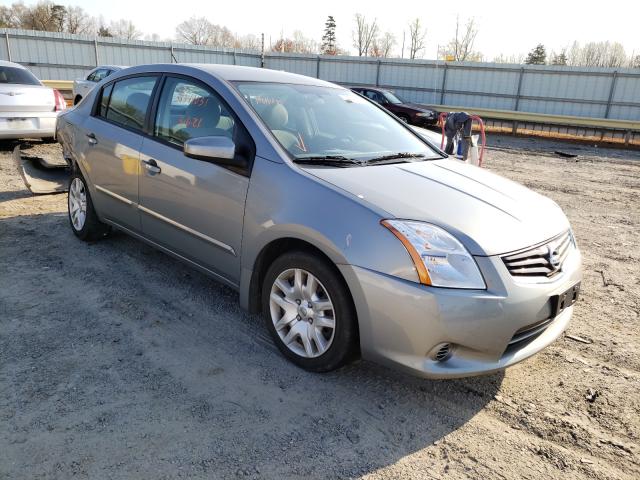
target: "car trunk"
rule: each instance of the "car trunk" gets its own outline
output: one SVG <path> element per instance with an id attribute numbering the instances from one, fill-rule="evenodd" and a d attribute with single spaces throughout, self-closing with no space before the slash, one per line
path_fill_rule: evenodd
<path id="1" fill-rule="evenodd" d="M 18 113 L 39 112 L 52 112 L 55 108 L 55 97 L 52 89 L 41 85 L 5 84 L 0 82 L 0 114 L 7 113 L 14 114 Z"/>

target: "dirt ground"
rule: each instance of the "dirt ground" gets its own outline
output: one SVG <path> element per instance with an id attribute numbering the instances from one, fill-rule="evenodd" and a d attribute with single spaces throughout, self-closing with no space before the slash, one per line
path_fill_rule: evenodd
<path id="1" fill-rule="evenodd" d="M 640 479 L 640 153 L 494 136 L 485 166 L 555 199 L 569 216 L 584 256 L 583 292 L 567 334 L 540 354 L 498 375 L 451 381 L 430 381 L 413 378 L 364 361 L 326 375 L 306 373 L 286 361 L 272 344 L 260 320 L 239 310 L 236 293 L 145 245 L 120 233 L 92 245 L 77 241 L 68 226 L 65 195 L 33 196 L 26 190 L 11 160 L 9 143 L 0 144 L 0 478 L 125 478 L 148 479 L 183 478 L 479 478 L 547 478 Z M 580 154 L 577 158 L 561 158 L 552 152 L 559 149 Z M 54 153 L 56 144 L 37 147 Z"/>

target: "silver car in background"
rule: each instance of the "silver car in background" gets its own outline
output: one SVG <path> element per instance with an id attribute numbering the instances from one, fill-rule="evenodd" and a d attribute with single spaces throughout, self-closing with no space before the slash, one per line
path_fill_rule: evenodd
<path id="1" fill-rule="evenodd" d="M 72 94 L 73 100 L 73 105 L 78 104 L 95 86 L 95 85 L 115 72 L 119 71 L 127 67 L 111 65 L 103 65 L 95 68 L 89 72 L 85 78 L 76 79 L 73 84 Z"/>
<path id="2" fill-rule="evenodd" d="M 73 171 L 68 199 L 70 227 L 78 238 L 93 242 L 117 227 L 238 290 L 242 308 L 261 313 L 278 349 L 297 365 L 312 371 L 332 371 L 358 355 L 426 377 L 441 378 L 473 375 L 504 369 L 536 353 L 559 337 L 570 322 L 581 279 L 581 256 L 566 217 L 555 202 L 483 169 L 449 159 L 423 137 L 376 104 L 344 88 L 321 80 L 267 69 L 234 66 L 173 64 L 141 66 L 123 70 L 102 81 L 81 104 L 60 116 L 57 135 Z"/>
<path id="3" fill-rule="evenodd" d="M 5 61 L 0 61 L 0 139 L 39 138 L 54 138 L 57 114 L 66 109 L 66 103 L 61 93 L 55 89 L 45 86 L 27 69 L 21 65 Z"/>

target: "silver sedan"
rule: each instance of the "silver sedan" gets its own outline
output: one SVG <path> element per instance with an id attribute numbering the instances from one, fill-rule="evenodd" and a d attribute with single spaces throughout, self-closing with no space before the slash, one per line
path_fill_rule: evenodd
<path id="1" fill-rule="evenodd" d="M 538 352 L 561 335 L 571 319 L 581 280 L 581 257 L 567 218 L 553 201 L 483 169 L 448 158 L 432 144 L 378 105 L 340 86 L 317 79 L 265 69 L 232 66 L 167 64 L 135 67 L 119 71 L 98 84 L 79 105 L 60 116 L 57 132 L 72 171 L 68 204 L 71 229 L 82 240 L 95 241 L 116 227 L 238 290 L 242 308 L 261 313 L 278 349 L 295 364 L 312 371 L 330 371 L 358 356 L 405 369 L 417 375 L 442 378 L 480 374 L 508 367 Z"/>
<path id="2" fill-rule="evenodd" d="M 60 112 L 66 109 L 66 103 L 62 95 L 59 91 L 45 86 L 26 68 L 18 64 L 0 60 L 0 139 L 37 138 L 52 138 L 55 133 L 56 118 Z"/>

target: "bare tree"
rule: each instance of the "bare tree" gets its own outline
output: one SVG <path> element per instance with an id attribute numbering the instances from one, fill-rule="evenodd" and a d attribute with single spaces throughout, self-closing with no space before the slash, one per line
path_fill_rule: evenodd
<path id="1" fill-rule="evenodd" d="M 409 23 L 409 39 L 410 43 L 409 48 L 409 58 L 414 59 L 420 56 L 426 45 L 426 28 L 423 28 L 420 20 L 417 16 L 413 21 Z"/>
<path id="2" fill-rule="evenodd" d="M 304 34 L 300 31 L 295 31 L 292 38 L 280 38 L 272 47 L 272 51 L 280 52 L 299 53 L 314 53 L 318 51 L 318 46 L 316 42 L 304 36 Z"/>
<path id="3" fill-rule="evenodd" d="M 358 56 L 364 56 L 368 55 L 374 39 L 377 37 L 378 29 L 377 20 L 375 19 L 370 23 L 368 23 L 365 16 L 358 13 L 355 15 L 356 29 L 352 31 L 353 45 L 358 50 Z"/>
<path id="4" fill-rule="evenodd" d="M 191 18 L 179 24 L 176 28 L 176 34 L 178 39 L 194 45 L 205 45 L 210 41 L 213 25 L 204 17 L 200 17 L 192 16 Z"/>
<path id="5" fill-rule="evenodd" d="M 526 56 L 523 54 L 514 54 L 510 55 L 500 54 L 494 57 L 492 61 L 496 63 L 523 64 Z"/>
<path id="6" fill-rule="evenodd" d="M 576 66 L 601 67 L 620 67 L 627 64 L 629 61 L 623 46 L 617 42 L 603 41 L 605 42 L 588 42 L 583 46 L 575 41 L 569 51 L 567 59 L 569 65 Z"/>
<path id="7" fill-rule="evenodd" d="M 135 26 L 130 20 L 121 19 L 110 24 L 109 30 L 113 37 L 121 38 L 129 40 L 132 40 L 140 38 L 142 34 Z"/>
<path id="8" fill-rule="evenodd" d="M 235 48 L 238 48 L 250 50 L 260 50 L 261 46 L 261 38 L 258 36 L 253 34 L 249 34 L 236 38 L 235 44 Z"/>
<path id="9" fill-rule="evenodd" d="M 391 52 L 396 43 L 396 39 L 394 35 L 390 32 L 385 32 L 382 36 L 375 41 L 377 49 L 379 49 L 380 55 L 377 56 L 383 57 L 387 57 L 391 56 Z"/>
<path id="10" fill-rule="evenodd" d="M 233 48 L 236 41 L 235 35 L 226 27 L 214 24 L 212 24 L 210 32 L 210 38 L 207 44 L 213 46 L 223 48 Z"/>
<path id="11" fill-rule="evenodd" d="M 50 1 L 42 1 L 31 7 L 25 7 L 23 3 L 21 8 L 16 12 L 20 28 L 44 31 L 63 31 L 66 11 L 64 7 L 60 5 L 55 5 Z M 12 8 L 17 6 L 21 4 L 14 4 Z"/>
<path id="12" fill-rule="evenodd" d="M 474 18 L 470 18 L 464 27 L 461 26 L 459 16 L 456 16 L 456 22 L 455 37 L 449 42 L 445 50 L 447 55 L 453 56 L 455 61 L 479 61 L 482 59 L 482 55 L 478 52 L 474 51 L 474 44 L 478 32 Z"/>
<path id="13" fill-rule="evenodd" d="M 88 14 L 80 7 L 67 7 L 67 32 L 74 34 L 91 34 L 95 32 L 96 26 L 96 20 Z"/>

